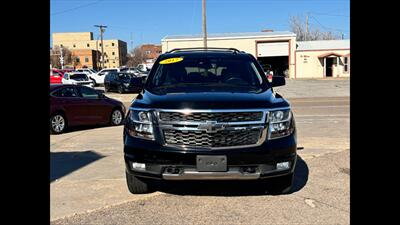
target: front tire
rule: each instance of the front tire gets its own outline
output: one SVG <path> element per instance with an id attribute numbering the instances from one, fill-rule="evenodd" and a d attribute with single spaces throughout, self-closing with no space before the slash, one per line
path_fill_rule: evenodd
<path id="1" fill-rule="evenodd" d="M 52 115 L 50 118 L 50 133 L 53 134 L 60 134 L 64 132 L 66 130 L 67 126 L 67 121 L 64 115 L 60 113 L 59 113 Z"/>
<path id="2" fill-rule="evenodd" d="M 111 114 L 110 123 L 113 126 L 117 126 L 122 124 L 124 117 L 124 116 L 121 110 L 119 109 L 114 109 Z"/>
<path id="3" fill-rule="evenodd" d="M 122 86 L 119 86 L 118 89 L 118 93 L 123 94 L 124 92 L 124 90 Z"/>
<path id="4" fill-rule="evenodd" d="M 128 188 L 131 194 L 141 194 L 150 193 L 152 190 L 151 185 L 148 184 L 150 183 L 142 178 L 139 178 L 133 175 L 130 175 L 127 171 L 126 174 L 126 179 Z"/>

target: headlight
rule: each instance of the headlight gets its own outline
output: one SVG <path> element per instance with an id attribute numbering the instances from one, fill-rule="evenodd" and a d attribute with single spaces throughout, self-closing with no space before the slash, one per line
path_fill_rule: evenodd
<path id="1" fill-rule="evenodd" d="M 293 129 L 293 124 L 291 124 L 292 117 L 292 113 L 289 108 L 284 110 L 280 110 L 274 111 L 269 112 L 269 130 L 268 139 L 274 139 L 287 136 L 291 134 L 293 132 L 294 128 Z"/>
<path id="2" fill-rule="evenodd" d="M 147 111 L 134 110 L 130 110 L 129 114 L 129 118 L 130 120 L 128 124 L 128 128 L 130 136 L 135 137 L 140 137 L 145 139 L 154 140 L 154 134 L 152 122 L 152 116 L 151 112 Z"/>

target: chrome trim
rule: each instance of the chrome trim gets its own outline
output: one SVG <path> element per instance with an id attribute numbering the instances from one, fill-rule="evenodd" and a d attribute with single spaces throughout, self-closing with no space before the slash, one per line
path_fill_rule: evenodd
<path id="1" fill-rule="evenodd" d="M 195 170 L 189 170 L 185 169 L 182 173 L 177 174 L 163 173 L 162 175 L 164 180 L 254 180 L 260 178 L 260 172 L 258 171 L 254 173 L 245 173 L 241 172 L 237 169 L 232 169 L 226 172 L 199 172 Z"/>
<path id="2" fill-rule="evenodd" d="M 205 131 L 200 129 L 197 127 L 175 127 L 171 124 L 162 124 L 158 126 L 163 129 L 167 129 L 183 131 Z M 227 126 L 223 129 L 226 130 L 246 130 L 259 129 L 263 129 L 266 127 L 262 125 L 260 126 L 247 126 L 237 127 Z M 219 124 L 227 125 L 229 124 L 221 123 Z"/>
<path id="3" fill-rule="evenodd" d="M 157 126 L 163 138 L 162 143 L 165 146 L 169 146 L 179 148 L 181 148 L 185 150 L 190 149 L 207 149 L 205 150 L 232 149 L 254 147 L 259 146 L 267 140 L 271 140 L 283 137 L 285 136 L 274 138 L 270 138 L 270 127 L 269 114 L 271 111 L 286 110 L 291 110 L 290 106 L 286 107 L 280 107 L 268 109 L 264 108 L 238 109 L 188 109 L 190 108 L 182 109 L 171 109 L 149 108 L 144 108 L 130 107 L 129 110 L 142 111 L 154 111 L 155 120 L 159 123 Z M 263 114 L 262 119 L 257 121 L 231 122 L 221 122 L 217 124 L 223 124 L 229 127 L 233 125 L 258 125 L 258 129 L 263 128 L 261 136 L 256 144 L 248 145 L 229 146 L 223 147 L 207 147 L 195 146 L 181 145 L 169 144 L 165 143 L 165 139 L 163 129 L 188 130 L 200 130 L 196 127 L 175 127 L 172 125 L 194 125 L 205 124 L 201 122 L 175 121 L 164 121 L 160 120 L 159 112 L 178 112 L 188 114 L 192 113 L 223 112 L 262 112 Z M 255 129 L 256 126 L 252 126 L 245 129 Z M 290 114 L 290 120 L 292 117 L 292 111 Z M 244 129 L 242 128 L 234 128 L 237 129 Z"/>

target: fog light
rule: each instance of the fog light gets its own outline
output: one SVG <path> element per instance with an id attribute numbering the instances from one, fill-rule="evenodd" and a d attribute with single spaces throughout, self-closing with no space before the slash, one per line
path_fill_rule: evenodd
<path id="1" fill-rule="evenodd" d="M 131 166 L 133 170 L 145 170 L 145 164 L 143 163 L 132 162 Z"/>
<path id="2" fill-rule="evenodd" d="M 282 163 L 277 163 L 277 170 L 282 170 L 289 169 L 290 167 L 290 162 L 280 162 Z"/>

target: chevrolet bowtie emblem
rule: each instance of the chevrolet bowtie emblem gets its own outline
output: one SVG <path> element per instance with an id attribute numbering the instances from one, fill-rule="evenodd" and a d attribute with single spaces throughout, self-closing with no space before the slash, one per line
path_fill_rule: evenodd
<path id="1" fill-rule="evenodd" d="M 205 123 L 197 125 L 199 130 L 204 130 L 208 133 L 214 133 L 218 131 L 224 130 L 225 128 L 225 124 L 220 124 L 215 121 L 206 121 Z"/>

